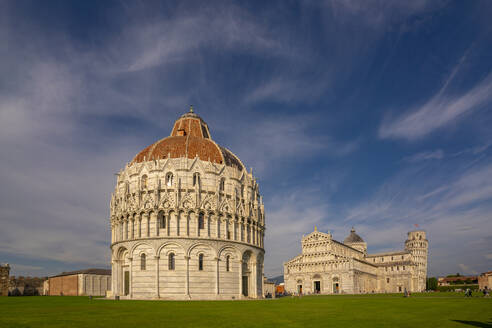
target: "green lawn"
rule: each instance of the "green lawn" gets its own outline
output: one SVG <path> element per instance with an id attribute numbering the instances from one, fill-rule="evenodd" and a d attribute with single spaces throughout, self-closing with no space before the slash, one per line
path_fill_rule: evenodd
<path id="1" fill-rule="evenodd" d="M 414 328 L 433 327 L 492 327 L 492 298 L 473 297 L 465 299 L 462 294 L 448 293 L 433 293 L 431 294 L 415 294 L 410 298 L 404 298 L 400 295 L 324 296 L 306 296 L 300 299 L 288 297 L 274 300 L 248 301 L 193 301 L 187 302 L 175 301 L 114 301 L 98 299 L 90 300 L 86 297 L 0 297 L 0 327 L 141 327 L 145 328 L 156 327 L 362 327 L 410 327 Z"/>

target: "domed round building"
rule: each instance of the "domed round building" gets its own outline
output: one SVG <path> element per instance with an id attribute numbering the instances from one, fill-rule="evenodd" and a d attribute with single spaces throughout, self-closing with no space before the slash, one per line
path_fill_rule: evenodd
<path id="1" fill-rule="evenodd" d="M 112 238 L 111 249 L 113 296 L 137 299 L 234 299 L 262 297 L 265 219 L 264 210 L 257 182 L 251 172 L 247 171 L 239 158 L 226 148 L 220 146 L 213 141 L 207 124 L 192 109 L 174 123 L 171 135 L 154 143 L 143 150 L 117 174 L 117 185 L 111 198 L 110 213 Z"/>

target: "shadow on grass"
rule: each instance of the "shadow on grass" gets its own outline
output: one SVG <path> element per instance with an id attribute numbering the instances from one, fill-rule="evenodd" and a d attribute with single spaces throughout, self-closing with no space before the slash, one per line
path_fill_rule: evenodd
<path id="1" fill-rule="evenodd" d="M 463 320 L 452 320 L 452 321 L 475 327 L 490 328 L 492 328 L 492 321 L 486 322 L 473 321 Z"/>

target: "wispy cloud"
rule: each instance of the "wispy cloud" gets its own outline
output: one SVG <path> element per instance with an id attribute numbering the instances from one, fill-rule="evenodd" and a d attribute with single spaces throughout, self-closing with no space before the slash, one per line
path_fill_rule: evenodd
<path id="1" fill-rule="evenodd" d="M 131 25 L 125 31 L 123 43 L 119 40 L 116 47 L 127 50 L 122 52 L 128 62 L 122 66 L 122 71 L 134 72 L 163 65 L 172 65 L 189 60 L 199 60 L 205 47 L 211 49 L 215 48 L 221 51 L 230 51 L 267 56 L 287 56 L 291 53 L 285 50 L 277 36 L 256 22 L 247 11 L 233 5 L 223 7 L 205 6 L 199 11 L 193 12 L 180 12 L 170 19 L 154 21 L 140 25 Z M 211 15 L 214 19 L 210 20 Z"/>
<path id="2" fill-rule="evenodd" d="M 324 83 L 315 83 L 310 87 L 307 86 L 305 80 L 291 76 L 291 77 L 284 78 L 278 77 L 259 86 L 250 92 L 245 98 L 245 103 L 254 103 L 266 100 L 269 101 L 273 101 L 283 103 L 289 103 L 299 101 L 307 102 L 308 103 L 319 98 L 320 94 L 324 91 L 325 87 Z"/>
<path id="3" fill-rule="evenodd" d="M 335 16 L 357 16 L 360 20 L 356 23 L 361 23 L 374 28 L 379 28 L 387 24 L 394 23 L 414 14 L 425 10 L 431 7 L 441 5 L 440 2 L 424 0 L 420 0 L 407 2 L 394 1 L 390 2 L 379 0 L 362 1 L 350 0 L 327 0 L 322 3 L 333 10 Z"/>
<path id="4" fill-rule="evenodd" d="M 310 158 L 339 158 L 350 154 L 358 149 L 360 143 L 358 139 L 348 141 L 338 140 L 328 135 L 321 135 L 312 133 L 315 121 L 312 116 L 302 115 L 297 115 L 289 117 L 274 117 L 252 122 L 252 124 L 245 124 L 228 140 L 232 147 L 248 165 L 254 167 L 256 172 L 262 175 L 278 170 L 290 161 L 300 163 Z M 247 139 L 248 143 L 243 142 Z"/>
<path id="5" fill-rule="evenodd" d="M 440 149 L 437 150 L 421 152 L 404 158 L 403 161 L 412 162 L 417 162 L 436 159 L 438 160 L 443 158 L 444 156 L 444 152 Z"/>
<path id="6" fill-rule="evenodd" d="M 487 77 L 478 83 L 471 89 L 460 95 L 454 95 L 444 92 L 448 82 L 445 85 L 440 91 L 423 105 L 409 110 L 408 113 L 394 119 L 388 119 L 384 120 L 379 129 L 379 138 L 396 138 L 405 139 L 410 141 L 419 139 L 449 124 L 458 120 L 473 111 L 489 103 L 492 99 L 492 74 L 489 74 Z"/>

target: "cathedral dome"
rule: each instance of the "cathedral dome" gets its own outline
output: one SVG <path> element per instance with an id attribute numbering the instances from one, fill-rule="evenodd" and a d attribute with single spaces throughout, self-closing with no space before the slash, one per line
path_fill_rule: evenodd
<path id="1" fill-rule="evenodd" d="M 171 158 L 179 158 L 186 157 L 192 159 L 196 157 L 204 161 L 208 161 L 219 164 L 224 164 L 228 166 L 243 170 L 244 166 L 237 156 L 227 149 L 218 145 L 211 138 L 208 126 L 199 115 L 193 112 L 193 108 L 190 108 L 190 112 L 184 114 L 175 122 L 170 136 L 162 139 L 147 147 L 138 153 L 131 162 L 134 163 L 139 163 L 147 161 Z"/>
<path id="2" fill-rule="evenodd" d="M 352 228 L 349 235 L 345 238 L 343 243 L 345 244 L 356 243 L 363 243 L 364 241 L 359 235 L 355 233 L 355 229 L 353 228 Z"/>

